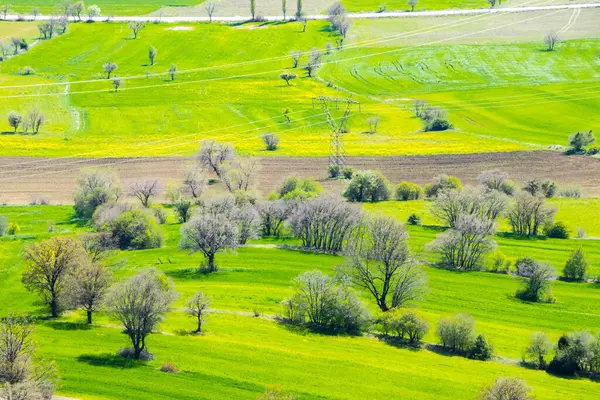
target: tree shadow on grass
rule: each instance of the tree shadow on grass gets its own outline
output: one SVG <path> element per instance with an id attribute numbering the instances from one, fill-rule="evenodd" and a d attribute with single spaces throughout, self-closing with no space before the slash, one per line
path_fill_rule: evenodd
<path id="1" fill-rule="evenodd" d="M 428 350 L 437 354 L 450 357 L 465 357 L 465 354 L 460 352 L 454 351 L 451 350 L 441 345 L 435 344 L 427 344 L 423 347 Z"/>
<path id="2" fill-rule="evenodd" d="M 533 236 L 521 235 L 509 232 L 498 232 L 496 235 L 499 237 L 509 239 L 519 240 L 524 241 L 543 241 L 547 240 L 547 237 L 543 236 Z"/>
<path id="3" fill-rule="evenodd" d="M 165 272 L 166 275 L 171 278 L 181 280 L 191 280 L 204 279 L 212 275 L 215 275 L 219 273 L 219 271 L 209 272 L 206 268 L 200 267 L 191 268 L 179 269 Z"/>
<path id="4" fill-rule="evenodd" d="M 422 349 L 421 345 L 416 343 L 412 343 L 408 340 L 403 338 L 382 334 L 374 334 L 378 339 L 391 346 L 402 349 L 407 349 L 413 351 L 419 351 Z"/>
<path id="5" fill-rule="evenodd" d="M 89 222 L 87 219 L 77 216 L 75 212 L 71 213 L 66 221 L 57 222 L 56 225 L 75 225 L 80 228 L 89 226 Z"/>
<path id="6" fill-rule="evenodd" d="M 93 326 L 86 323 L 67 322 L 60 321 L 48 321 L 44 324 L 55 330 L 70 331 L 92 330 Z"/>
<path id="7" fill-rule="evenodd" d="M 105 353 L 101 354 L 83 354 L 77 357 L 78 362 L 86 363 L 92 366 L 101 366 L 115 368 L 137 368 L 145 365 L 146 362 L 122 357 L 116 354 L 110 353 Z"/>

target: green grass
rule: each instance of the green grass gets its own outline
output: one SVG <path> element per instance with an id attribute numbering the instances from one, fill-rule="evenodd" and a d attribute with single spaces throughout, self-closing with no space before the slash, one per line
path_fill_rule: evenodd
<path id="1" fill-rule="evenodd" d="M 440 355 L 428 350 L 416 351 L 392 347 L 370 337 L 331 337 L 289 330 L 272 321 L 235 314 L 210 314 L 204 337 L 188 336 L 194 322 L 180 311 L 187 297 L 199 289 L 209 294 L 213 309 L 251 313 L 254 309 L 269 315 L 279 313 L 281 301 L 293 293 L 292 279 L 302 272 L 317 268 L 329 274 L 344 260 L 340 257 L 288 250 L 250 247 L 216 257 L 221 270 L 211 275 L 201 275 L 194 271 L 202 260 L 199 254 L 190 255 L 177 250 L 179 224 L 162 225 L 168 239 L 162 249 L 119 252 L 107 260 L 119 280 L 151 265 L 172 278 L 181 296 L 160 328 L 164 335 L 153 334 L 147 343 L 156 355 L 156 361 L 128 366 L 114 354 L 117 349 L 126 345 L 126 339 L 107 316 L 100 314 L 96 317 L 97 325 L 89 329 L 81 324 L 85 317 L 79 312 L 68 313 L 57 322 L 41 322 L 36 332 L 41 356 L 57 361 L 63 379 L 61 393 L 88 399 L 118 399 L 126 392 L 131 399 L 182 398 L 254 398 L 266 385 L 278 384 L 304 398 L 350 399 L 403 397 L 416 398 L 474 398 L 481 387 L 498 376 L 521 376 L 533 387 L 539 398 L 595 398 L 600 392 L 597 384 L 584 380 L 564 380 L 513 365 L 519 359 L 532 331 L 546 331 L 554 340 L 564 331 L 579 329 L 595 330 L 600 324 L 600 293 L 597 285 L 556 282 L 553 289 L 556 304 L 534 304 L 520 301 L 513 296 L 520 282 L 507 276 L 484 273 L 459 273 L 426 267 L 430 289 L 416 310 L 434 326 L 439 317 L 465 311 L 475 317 L 478 331 L 487 335 L 508 365 L 491 362 L 484 363 Z M 46 315 L 36 295 L 25 291 L 20 281 L 23 247 L 53 235 L 72 234 L 86 230 L 73 219 L 72 208 L 65 206 L 25 206 L 21 207 L 0 207 L 0 213 L 21 226 L 20 236 L 0 238 L 0 316 L 12 312 Z M 527 241 L 499 238 L 500 249 L 511 257 L 515 252 L 545 258 L 557 264 L 568 256 L 572 241 L 531 240 Z M 418 249 L 434 238 L 439 228 L 410 227 L 411 246 Z M 600 263 L 600 241 L 584 241 L 587 256 L 595 267 Z M 175 361 L 182 371 L 176 375 L 163 374 L 156 369 L 166 360 Z M 370 298 L 363 292 L 364 301 L 375 311 Z M 52 234 L 47 231 L 49 222 L 57 226 Z M 425 341 L 435 342 L 437 338 L 430 332 Z M 257 243 L 279 243 L 272 239 Z M 403 380 L 393 379 L 401 373 Z"/>
<path id="2" fill-rule="evenodd" d="M 106 0 L 95 0 L 86 4 L 86 10 L 81 18 L 87 18 L 87 7 L 93 4 L 100 6 L 102 16 L 117 15 L 126 15 L 126 16 L 146 14 L 165 6 L 192 6 L 203 2 L 203 0 L 130 0 L 123 1 Z M 10 12 L 30 15 L 34 7 L 38 8 L 39 12 L 46 15 L 51 14 L 59 14 L 63 12 L 60 6 L 61 2 L 50 0 L 11 0 Z"/>

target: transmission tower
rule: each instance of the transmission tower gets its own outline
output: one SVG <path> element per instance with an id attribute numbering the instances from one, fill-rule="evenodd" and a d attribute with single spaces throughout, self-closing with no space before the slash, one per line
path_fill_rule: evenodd
<path id="1" fill-rule="evenodd" d="M 318 98 L 321 102 L 323 112 L 326 117 L 330 129 L 329 160 L 329 166 L 338 166 L 340 170 L 344 168 L 346 164 L 345 157 L 344 135 L 347 131 L 347 121 L 350 115 L 352 104 L 360 104 L 350 98 L 343 101 L 346 105 L 345 111 L 341 117 L 335 119 L 330 111 L 329 106 L 329 102 L 335 102 L 337 110 L 340 99 L 328 98 L 323 96 L 323 97 Z"/>

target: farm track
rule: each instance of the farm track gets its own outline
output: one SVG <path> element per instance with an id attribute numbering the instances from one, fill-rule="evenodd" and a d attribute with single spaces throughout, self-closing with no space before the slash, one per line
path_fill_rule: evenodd
<path id="1" fill-rule="evenodd" d="M 519 152 L 418 156 L 376 157 L 348 157 L 346 162 L 357 170 L 368 169 L 381 170 L 391 182 L 410 181 L 420 184 L 428 183 L 435 176 L 441 174 L 457 175 L 467 184 L 475 184 L 477 176 L 483 170 L 499 168 L 505 171 L 518 183 L 534 178 L 555 180 L 560 186 L 580 186 L 586 196 L 600 196 L 600 159 L 581 156 L 566 156 L 554 151 Z M 0 203 L 17 204 L 28 204 L 33 197 L 47 197 L 52 204 L 71 204 L 73 196 L 78 169 L 100 165 L 108 167 L 113 163 L 125 186 L 133 181 L 150 178 L 159 180 L 164 188 L 171 182 L 178 182 L 181 168 L 192 157 L 155 157 L 128 159 L 119 158 L 109 159 L 75 159 L 77 167 L 69 169 L 56 165 L 52 158 L 0 157 Z M 264 195 L 276 188 L 286 176 L 297 175 L 321 180 L 326 190 L 339 191 L 343 182 L 326 180 L 328 159 L 324 157 L 264 157 L 260 159 L 262 169 L 257 187 Z M 21 172 L 10 175 L 2 174 L 1 170 L 14 170 L 22 166 Z M 26 170 L 34 167 L 38 170 Z"/>
<path id="2" fill-rule="evenodd" d="M 352 19 L 407 18 L 430 17 L 456 16 L 467 15 L 512 13 L 519 12 L 544 11 L 593 8 L 600 8 L 600 3 L 589 3 L 585 4 L 571 4 L 536 6 L 511 7 L 487 9 L 440 10 L 432 11 L 419 11 L 411 12 L 403 11 L 377 12 L 369 12 L 349 13 L 348 17 Z M 158 16 L 114 16 L 109 19 L 116 22 L 129 22 L 133 21 L 154 22 L 171 23 L 194 22 L 209 22 L 209 17 L 197 16 L 157 17 Z M 248 16 L 224 16 L 220 17 L 214 16 L 211 21 L 224 22 L 247 22 L 251 18 Z M 7 16 L 3 19 L 7 21 L 28 20 L 34 20 L 32 15 L 24 15 L 12 14 Z M 325 20 L 329 17 L 325 14 L 314 14 L 312 15 L 306 15 L 305 18 L 311 20 Z M 266 16 L 262 18 L 266 21 L 281 21 L 285 19 L 281 16 Z M 48 20 L 53 17 L 50 15 L 40 15 L 35 18 L 35 20 Z M 103 21 L 107 18 L 103 16 L 94 19 L 98 21 Z M 287 20 L 293 20 L 293 17 L 288 17 Z"/>

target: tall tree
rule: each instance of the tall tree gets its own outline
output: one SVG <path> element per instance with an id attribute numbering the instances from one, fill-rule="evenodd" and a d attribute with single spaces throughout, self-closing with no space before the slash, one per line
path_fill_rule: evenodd
<path id="1" fill-rule="evenodd" d="M 196 292 L 186 303 L 186 313 L 197 319 L 197 327 L 194 333 L 200 333 L 202 330 L 202 325 L 205 319 L 206 314 L 210 301 L 209 297 L 202 292 Z"/>

